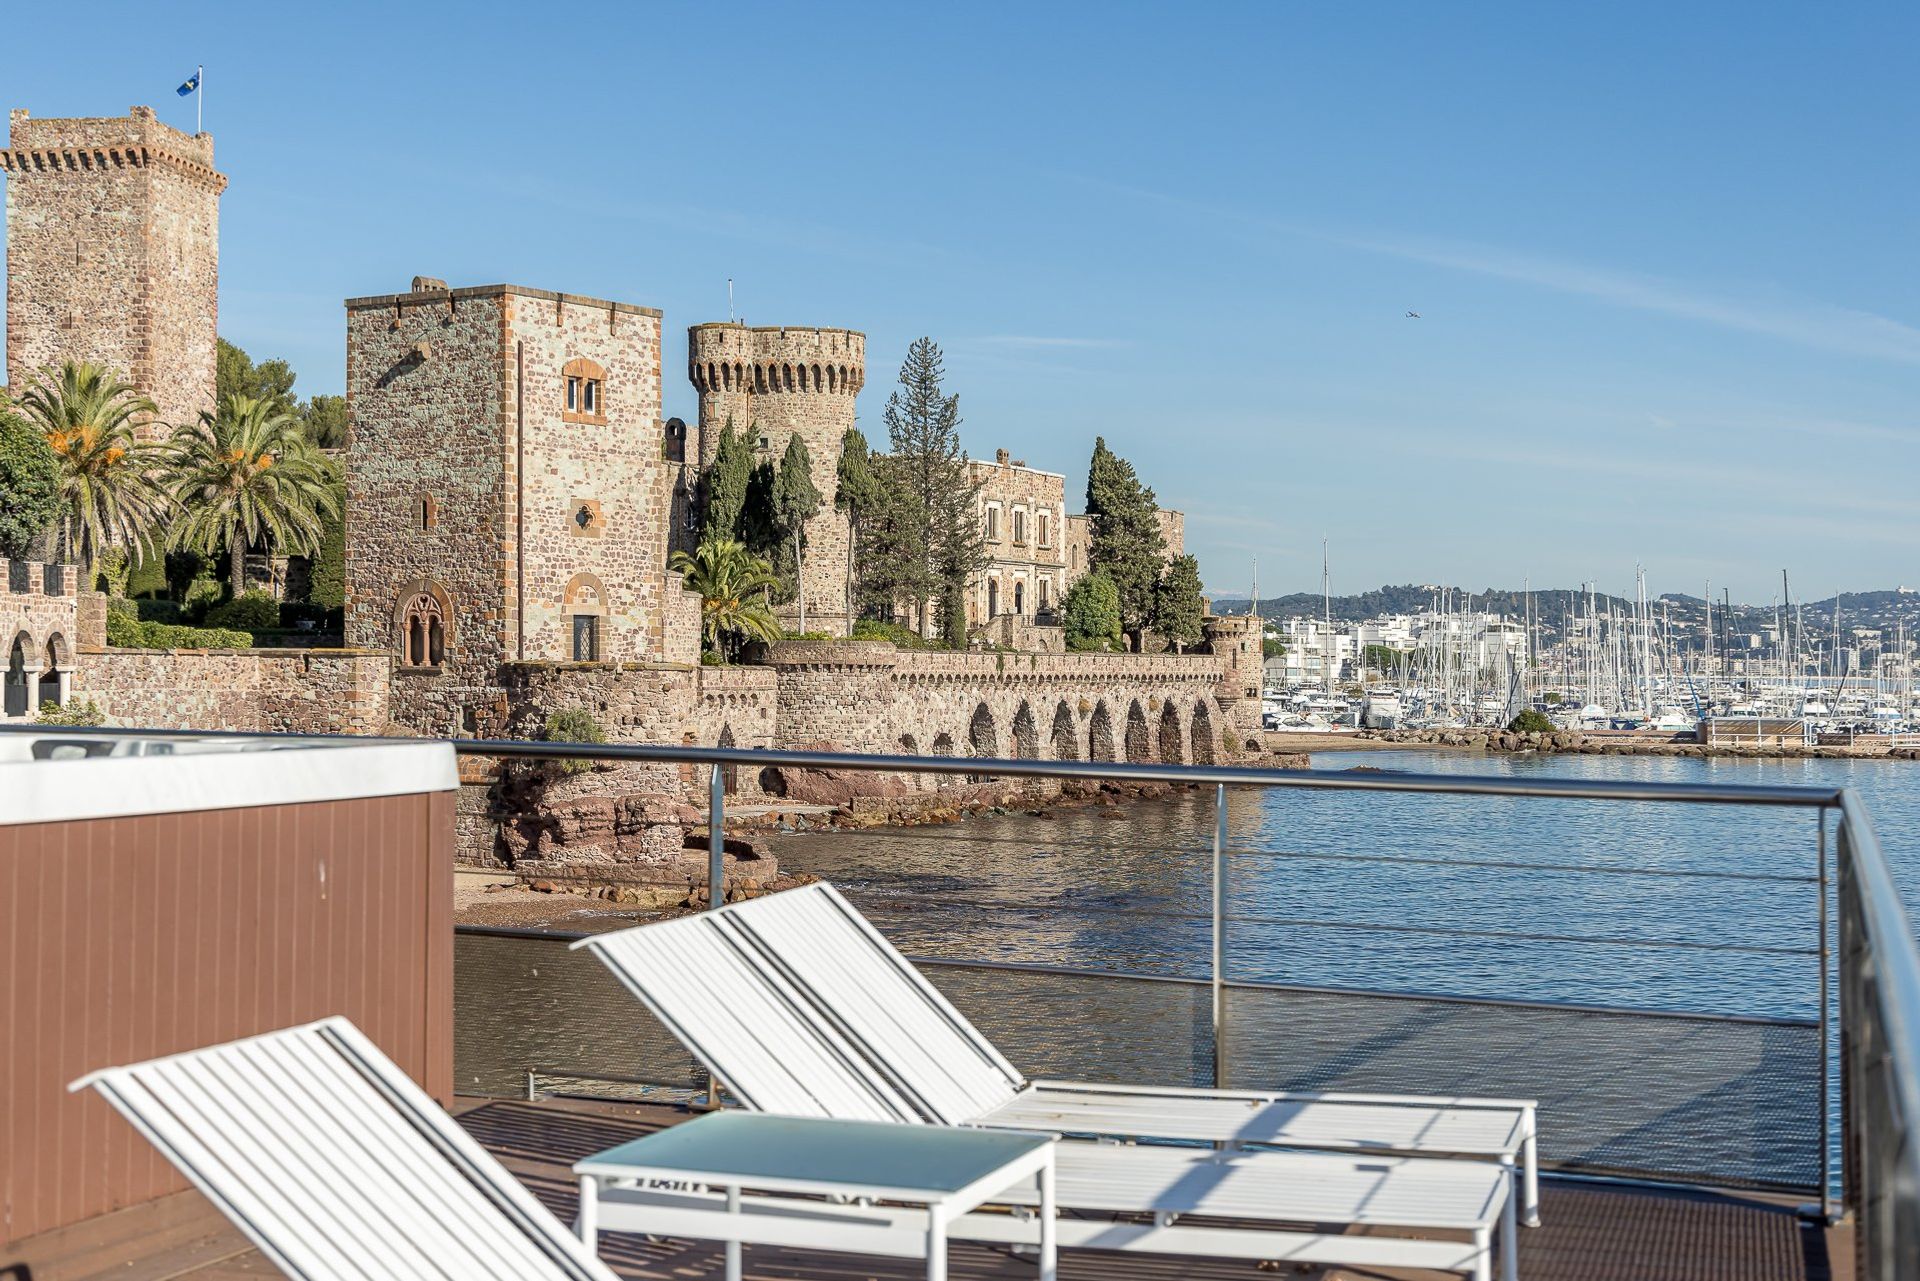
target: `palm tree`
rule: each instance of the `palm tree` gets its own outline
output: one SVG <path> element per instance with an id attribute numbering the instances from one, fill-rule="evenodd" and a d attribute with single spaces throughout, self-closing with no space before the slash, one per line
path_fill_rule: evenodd
<path id="1" fill-rule="evenodd" d="M 153 531 L 166 512 L 169 500 L 161 477 L 164 454 L 159 446 L 135 439 L 135 417 L 157 413 L 154 403 L 100 365 L 69 361 L 33 380 L 17 405 L 42 432 L 59 463 L 61 496 L 60 551 L 64 558 L 85 566 L 90 586 L 101 554 L 114 546 L 136 551 L 149 546 Z"/>
<path id="2" fill-rule="evenodd" d="M 177 432 L 172 441 L 174 498 L 182 511 L 169 533 L 168 546 L 212 555 L 224 544 L 228 552 L 231 593 L 236 597 L 244 591 L 244 559 L 247 546 L 264 542 L 289 554 L 312 555 L 319 550 L 325 518 L 337 512 L 334 466 L 304 435 L 296 417 L 267 400 L 235 395 L 223 399 L 215 413 L 202 413 L 194 427 Z"/>
<path id="3" fill-rule="evenodd" d="M 768 593 L 780 584 L 768 561 L 751 553 L 743 544 L 730 538 L 716 537 L 703 541 L 693 553 L 675 552 L 670 567 L 683 575 L 684 589 L 700 594 L 705 646 L 717 652 L 726 653 L 726 638 L 736 636 L 773 642 L 781 633 L 768 605 Z"/>

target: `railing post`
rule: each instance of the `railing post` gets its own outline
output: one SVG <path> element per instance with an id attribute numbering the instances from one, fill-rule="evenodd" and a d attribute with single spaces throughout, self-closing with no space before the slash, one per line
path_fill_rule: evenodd
<path id="1" fill-rule="evenodd" d="M 1829 880 L 1826 819 L 1828 810 L 1823 806 L 1816 811 L 1818 826 L 1818 868 L 1819 1000 L 1821 1178 L 1820 1212 L 1823 1222 L 1832 1223 L 1835 1219 L 1832 1195 L 1832 1129 L 1830 1083 L 1830 970 L 1832 958 L 1828 901 Z M 1839 822 L 1845 823 L 1844 811 Z"/>
<path id="2" fill-rule="evenodd" d="M 711 768 L 709 796 L 709 910 L 719 909 L 725 904 L 724 881 L 724 790 L 723 767 L 716 763 Z"/>
<path id="3" fill-rule="evenodd" d="M 1215 1088 L 1227 1088 L 1227 1025 L 1225 999 L 1225 917 L 1227 883 L 1226 868 L 1226 793 L 1224 783 L 1216 786 L 1216 808 L 1213 843 L 1212 888 L 1212 984 L 1213 1084 Z"/>

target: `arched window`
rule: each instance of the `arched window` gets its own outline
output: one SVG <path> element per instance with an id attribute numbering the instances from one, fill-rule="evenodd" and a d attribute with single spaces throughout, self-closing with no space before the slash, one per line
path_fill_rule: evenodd
<path id="1" fill-rule="evenodd" d="M 567 362 L 563 368 L 563 422 L 601 424 L 606 423 L 605 404 L 606 370 L 595 362 L 580 357 Z M 710 384 L 714 370 L 709 366 Z"/>
<path id="2" fill-rule="evenodd" d="M 411 596 L 403 607 L 400 634 L 401 661 L 404 666 L 419 668 L 440 668 L 445 661 L 446 639 L 446 622 L 441 602 L 432 593 L 421 591 Z"/>
<path id="3" fill-rule="evenodd" d="M 1016 580 L 1013 589 L 1013 612 L 1017 615 L 1024 615 L 1025 611 L 1024 600 L 1024 581 Z"/>
<path id="4" fill-rule="evenodd" d="M 438 506 L 437 501 L 431 494 L 423 493 L 416 499 L 415 514 L 419 530 L 424 531 L 437 525 Z"/>
<path id="5" fill-rule="evenodd" d="M 990 579 L 987 586 L 988 618 L 998 617 L 999 612 L 999 584 L 997 579 Z"/>

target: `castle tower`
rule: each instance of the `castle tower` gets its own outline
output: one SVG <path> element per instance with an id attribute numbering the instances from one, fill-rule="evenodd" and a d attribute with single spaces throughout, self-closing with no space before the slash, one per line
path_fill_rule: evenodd
<path id="1" fill-rule="evenodd" d="M 187 135 L 160 123 L 150 107 L 133 107 L 127 117 L 32 120 L 24 109 L 10 112 L 10 147 L 0 151 L 0 168 L 7 175 L 7 381 L 17 392 L 41 369 L 69 360 L 100 363 L 137 386 L 156 402 L 161 422 L 184 425 L 214 405 L 215 387 L 219 199 L 228 179 L 214 169 L 212 135 Z M 147 424 L 141 434 L 156 437 L 161 429 Z"/>
<path id="2" fill-rule="evenodd" d="M 721 431 L 731 419 L 736 431 L 746 433 L 761 455 L 777 467 L 793 435 L 801 435 L 809 451 L 814 482 L 826 504 L 809 525 L 802 584 L 807 629 L 845 635 L 849 628 L 846 595 L 851 540 L 845 515 L 833 506 L 843 436 L 854 424 L 856 395 L 864 383 L 864 334 L 850 330 L 788 327 L 751 328 L 739 323 L 710 323 L 689 328 L 689 376 L 699 393 L 698 457 L 703 468 L 714 459 Z M 783 608 L 782 617 L 799 612 L 791 606 Z"/>

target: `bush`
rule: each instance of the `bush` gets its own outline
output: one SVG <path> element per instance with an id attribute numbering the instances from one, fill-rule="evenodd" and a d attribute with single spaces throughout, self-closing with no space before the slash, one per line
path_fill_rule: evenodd
<path id="1" fill-rule="evenodd" d="M 279 602 L 265 592 L 256 590 L 246 592 L 237 597 L 208 609 L 201 620 L 209 627 L 254 630 L 276 630 L 281 624 L 281 612 Z"/>
<path id="2" fill-rule="evenodd" d="M 105 725 L 106 716 L 90 696 L 83 699 L 69 699 L 65 705 L 43 705 L 38 712 L 37 723 L 43 725 L 80 727 Z"/>
<path id="3" fill-rule="evenodd" d="M 321 543 L 309 566 L 308 579 L 308 601 L 318 605 L 338 609 L 344 606 L 345 496 L 343 486 L 336 496 L 335 514 L 323 518 Z"/>
<path id="4" fill-rule="evenodd" d="M 550 742 L 604 744 L 607 740 L 605 731 L 593 716 L 582 708 L 567 708 L 553 712 L 546 718 L 542 738 Z M 595 769 L 596 762 L 582 759 L 547 762 L 555 772 L 566 775 Z"/>
<path id="5" fill-rule="evenodd" d="M 1068 649 L 1078 651 L 1116 650 L 1121 648 L 1121 603 L 1117 587 L 1104 572 L 1094 571 L 1080 578 L 1069 591 L 1063 607 L 1065 640 Z"/>
<path id="6" fill-rule="evenodd" d="M 138 619 L 143 622 L 153 622 L 165 624 L 180 624 L 184 622 L 184 608 L 176 601 L 165 599 L 140 599 L 132 602 L 135 607 Z"/>
<path id="7" fill-rule="evenodd" d="M 725 656 L 716 650 L 703 648 L 700 661 L 703 666 L 728 666 Z"/>
<path id="8" fill-rule="evenodd" d="M 225 591 L 225 585 L 220 581 L 212 578 L 202 577 L 193 580 L 188 584 L 183 596 L 186 617 L 191 621 L 198 622 L 203 620 L 208 610 L 220 601 Z"/>
<path id="9" fill-rule="evenodd" d="M 170 595 L 164 558 L 157 555 L 149 555 L 135 562 L 131 568 L 125 594 L 130 598 L 157 598 Z"/>
<path id="10" fill-rule="evenodd" d="M 167 602 L 135 602 L 114 598 L 107 603 L 106 638 L 110 648 L 172 648 L 176 649 L 251 648 L 254 642 L 250 632 L 230 629 L 200 628 L 141 618 L 144 609 L 171 604 Z"/>
<path id="11" fill-rule="evenodd" d="M 1551 720 L 1543 713 L 1535 709 L 1527 708 L 1514 717 L 1507 727 L 1508 732 L 1523 733 L 1551 733 L 1555 728 Z"/>
<path id="12" fill-rule="evenodd" d="M 899 648 L 910 649 L 946 648 L 942 643 L 930 642 L 911 629 L 889 621 L 863 619 L 855 622 L 850 639 L 872 641 L 889 641 Z"/>

